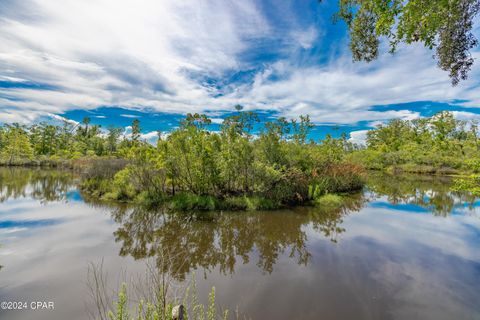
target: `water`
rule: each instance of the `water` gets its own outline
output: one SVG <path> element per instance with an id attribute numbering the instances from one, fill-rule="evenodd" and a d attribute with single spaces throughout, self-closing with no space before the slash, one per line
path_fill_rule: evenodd
<path id="1" fill-rule="evenodd" d="M 0 311 L 0 319 L 88 319 L 87 311 L 92 308 L 87 283 L 88 264 L 102 262 L 112 289 L 127 275 L 143 273 L 148 260 L 180 283 L 195 272 L 200 295 L 203 299 L 212 286 L 216 287 L 218 303 L 232 310 L 237 308 L 254 319 L 480 319 L 480 202 L 473 195 L 449 192 L 450 179 L 415 176 L 395 177 L 377 174 L 370 174 L 367 190 L 350 197 L 344 207 L 338 209 L 304 208 L 265 212 L 196 214 L 192 215 L 155 213 L 136 208 L 99 204 L 87 199 L 77 190 L 75 177 L 65 172 L 2 168 L 0 175 L 0 301 L 54 301 L 55 310 L 32 310 Z"/>

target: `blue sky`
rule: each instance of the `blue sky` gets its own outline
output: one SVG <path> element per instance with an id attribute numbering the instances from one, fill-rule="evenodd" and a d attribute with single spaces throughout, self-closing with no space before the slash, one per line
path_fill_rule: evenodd
<path id="1" fill-rule="evenodd" d="M 177 126 L 179 121 L 186 112 L 205 112 L 215 120 L 214 130 L 231 111 L 236 103 L 241 103 L 248 110 L 257 110 L 267 119 L 282 116 L 293 118 L 307 113 L 318 126 L 312 134 L 312 138 L 322 138 L 327 132 L 336 135 L 350 132 L 353 140 L 361 140 L 367 130 L 382 122 L 395 118 L 411 119 L 430 115 L 439 110 L 452 110 L 459 119 L 478 118 L 480 71 L 478 63 L 474 66 L 469 79 L 452 88 L 447 74 L 438 69 L 430 51 L 419 45 L 400 48 L 395 56 L 385 52 L 373 63 L 353 63 L 348 48 L 348 38 L 344 23 L 331 23 L 337 1 L 296 0 L 288 1 L 247 0 L 241 1 L 219 0 L 186 1 L 170 0 L 81 0 L 0 0 L 0 122 L 31 122 L 45 119 L 58 120 L 61 116 L 76 122 L 89 115 L 96 124 L 127 127 L 135 117 L 141 120 L 145 138 L 152 138 L 156 130 L 167 131 Z M 475 33 L 480 34 L 476 23 Z"/>

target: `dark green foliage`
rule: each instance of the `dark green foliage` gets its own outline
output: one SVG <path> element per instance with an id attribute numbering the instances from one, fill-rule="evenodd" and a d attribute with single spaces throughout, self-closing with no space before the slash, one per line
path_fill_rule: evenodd
<path id="1" fill-rule="evenodd" d="M 319 207 L 328 208 L 338 208 L 342 206 L 343 202 L 342 196 L 334 194 L 326 194 L 316 199 L 315 202 Z"/>
<path id="2" fill-rule="evenodd" d="M 204 210 L 211 210 L 220 209 L 218 199 L 212 196 L 202 196 L 189 193 L 180 193 L 173 196 L 169 204 L 171 208 L 176 211 Z"/>
<path id="3" fill-rule="evenodd" d="M 378 57 L 380 38 L 384 37 L 390 41 L 390 52 L 394 53 L 400 43 L 410 44 L 416 42 L 420 42 L 430 49 L 436 49 L 436 56 L 440 68 L 448 72 L 454 86 L 466 78 L 474 60 L 469 50 L 479 45 L 472 32 L 473 22 L 480 9 L 480 0 L 441 0 L 437 1 L 425 0 L 339 0 L 339 11 L 335 18 L 343 20 L 348 24 L 350 35 L 350 47 L 354 60 L 372 61 Z"/>

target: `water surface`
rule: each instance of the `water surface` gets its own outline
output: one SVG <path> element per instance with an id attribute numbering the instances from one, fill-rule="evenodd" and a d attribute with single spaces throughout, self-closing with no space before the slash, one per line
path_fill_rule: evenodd
<path id="1" fill-rule="evenodd" d="M 480 213 L 479 200 L 468 194 L 449 191 L 450 180 L 446 178 L 370 174 L 366 191 L 351 196 L 342 208 L 333 209 L 304 207 L 278 211 L 197 213 L 190 215 L 147 211 L 141 208 L 100 204 L 86 198 L 77 190 L 75 177 L 67 172 L 1 168 L 0 176 L 0 301 L 55 301 L 55 311 L 0 311 L 0 319 L 88 319 L 87 265 L 102 261 L 109 278 L 115 283 L 123 275 L 144 271 L 147 259 L 180 283 L 195 273 L 202 298 L 215 285 L 219 304 L 233 310 L 237 307 L 254 319 L 480 319 Z M 166 253 L 170 258 L 167 264 L 162 258 Z"/>

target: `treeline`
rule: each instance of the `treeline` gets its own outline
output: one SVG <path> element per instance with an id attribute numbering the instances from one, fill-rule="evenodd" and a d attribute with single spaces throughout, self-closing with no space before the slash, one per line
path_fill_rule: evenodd
<path id="1" fill-rule="evenodd" d="M 457 120 L 451 112 L 445 111 L 428 118 L 422 118 L 411 120 L 392 120 L 387 124 L 381 125 L 367 133 L 366 148 L 356 152 L 349 157 L 353 162 L 360 163 L 369 169 L 390 169 L 394 171 L 447 174 L 463 172 L 480 172 L 480 143 L 478 135 L 478 122 Z"/>
<path id="2" fill-rule="evenodd" d="M 345 157 L 355 149 L 345 136 L 337 140 L 329 136 L 318 144 L 308 140 L 308 134 L 313 125 L 308 116 L 302 116 L 297 120 L 278 119 L 274 121 L 263 123 L 260 132 L 252 132 L 258 121 L 257 113 L 243 111 L 237 106 L 237 113 L 225 119 L 219 132 L 209 131 L 211 120 L 204 114 L 188 114 L 178 129 L 163 135 L 159 133 L 157 145 L 153 145 L 141 139 L 140 121 L 134 120 L 128 135 L 122 129 L 110 127 L 105 132 L 100 126 L 90 124 L 88 117 L 80 124 L 65 123 L 61 126 L 43 123 L 27 126 L 16 124 L 0 126 L 0 162 L 7 165 L 37 164 L 42 165 L 57 165 L 64 162 L 82 165 L 83 174 L 82 187 L 86 194 L 103 199 L 152 203 L 164 202 L 168 200 L 173 209 L 244 209 L 273 208 L 312 201 L 328 193 L 339 193 L 359 189 L 362 185 L 362 169 L 345 161 Z"/>
<path id="3" fill-rule="evenodd" d="M 91 125 L 88 116 L 81 123 L 76 124 L 66 121 L 60 126 L 44 122 L 27 126 L 16 123 L 0 125 L 0 164 L 8 165 L 47 164 L 55 165 L 57 160 L 78 159 L 87 156 L 121 156 L 127 153 L 134 143 L 140 140 L 140 128 L 138 119 L 133 121 L 131 133 L 127 134 L 123 128 L 109 127 L 103 132 L 100 125 Z"/>
<path id="4" fill-rule="evenodd" d="M 328 201 L 338 202 L 338 198 L 323 196 L 327 194 L 347 192 L 358 189 L 363 185 L 362 168 L 423 173 L 437 173 L 480 172 L 480 148 L 477 123 L 457 120 L 451 112 L 441 112 L 432 117 L 412 120 L 393 120 L 368 132 L 366 146 L 361 148 L 349 142 L 345 135 L 336 140 L 330 136 L 316 143 L 307 138 L 313 125 L 307 115 L 295 120 L 279 119 L 261 124 L 262 129 L 258 130 L 258 116 L 252 112 L 243 112 L 239 106 L 235 114 L 225 119 L 219 131 L 209 131 L 211 121 L 206 115 L 188 114 L 177 130 L 159 135 L 155 146 L 141 139 L 140 121 L 134 120 L 128 135 L 123 129 L 111 127 L 104 131 L 99 125 L 92 125 L 87 117 L 81 124 L 64 123 L 60 126 L 44 123 L 27 126 L 7 124 L 0 127 L 0 163 L 8 165 L 30 164 L 55 165 L 65 162 L 76 165 L 80 164 L 83 172 L 82 187 L 86 194 L 102 199 L 151 203 L 167 202 L 174 209 L 184 210 L 197 209 L 248 209 L 271 208 L 314 201 L 323 204 Z"/>

